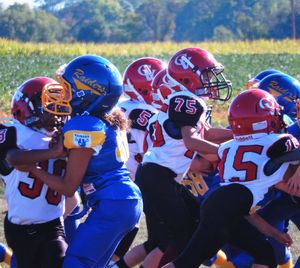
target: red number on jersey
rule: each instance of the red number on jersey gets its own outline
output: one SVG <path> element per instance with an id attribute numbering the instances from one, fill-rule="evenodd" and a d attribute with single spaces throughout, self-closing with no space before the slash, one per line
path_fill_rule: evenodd
<path id="1" fill-rule="evenodd" d="M 138 120 L 137 118 L 137 123 L 142 126 L 146 126 L 148 122 L 149 118 L 153 115 L 151 113 L 145 110 L 143 110 L 140 114 Z"/>
<path id="2" fill-rule="evenodd" d="M 48 187 L 48 189 L 46 195 L 46 199 L 48 203 L 54 205 L 58 205 L 61 201 L 61 194 L 60 194 L 57 192 Z M 53 164 L 54 165 L 53 170 L 53 174 L 59 176 L 63 175 L 66 169 L 66 161 L 61 159 L 57 159 Z"/>
<path id="3" fill-rule="evenodd" d="M 22 195 L 31 199 L 34 199 L 40 196 L 43 188 L 44 184 L 40 179 L 35 177 L 31 174 L 29 174 L 28 177 L 33 179 L 33 182 L 31 187 L 30 184 L 23 182 L 19 182 L 19 184 L 18 188 L 21 194 Z M 48 187 L 45 197 L 48 203 L 53 205 L 57 205 L 60 203 L 61 199 L 61 194 L 58 193 Z M 65 170 L 66 166 L 66 162 L 61 159 L 59 159 L 54 161 L 53 165 L 53 173 L 56 175 L 62 175 Z M 40 166 L 42 169 L 47 171 L 48 169 L 49 162 L 45 161 L 40 163 Z"/>
<path id="4" fill-rule="evenodd" d="M 18 188 L 21 194 L 31 199 L 34 199 L 40 196 L 44 184 L 43 183 L 40 179 L 36 178 L 30 173 L 29 173 L 28 177 L 33 179 L 33 182 L 31 187 L 29 183 L 21 182 L 19 182 Z M 48 170 L 48 161 L 47 161 L 40 163 L 40 167 L 44 170 Z"/>
<path id="5" fill-rule="evenodd" d="M 245 161 L 244 158 L 244 154 L 247 153 L 255 153 L 260 155 L 261 154 L 263 150 L 263 146 L 255 145 L 248 145 L 246 146 L 239 146 L 233 158 L 234 160 L 233 164 L 233 168 L 237 171 L 244 171 L 246 172 L 245 177 L 245 179 L 241 180 L 240 178 L 236 176 L 235 178 L 234 176 L 229 180 L 233 182 L 236 181 L 249 181 L 256 180 L 257 178 L 257 164 L 252 161 Z M 222 158 L 219 164 L 219 170 L 220 176 L 223 182 L 224 173 L 224 169 L 226 161 L 227 156 L 230 149 L 231 148 L 226 148 L 223 153 Z"/>
<path id="6" fill-rule="evenodd" d="M 153 144 L 153 147 L 160 147 L 164 145 L 165 144 L 165 140 L 164 140 L 162 128 L 158 121 L 155 121 L 150 127 L 150 138 Z"/>

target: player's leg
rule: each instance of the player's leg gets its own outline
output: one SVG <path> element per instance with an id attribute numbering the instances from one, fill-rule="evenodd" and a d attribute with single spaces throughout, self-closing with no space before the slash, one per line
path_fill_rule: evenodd
<path id="1" fill-rule="evenodd" d="M 66 198 L 65 206 L 64 221 L 65 230 L 67 242 L 70 243 L 73 238 L 80 223 L 80 219 L 77 219 L 75 215 L 80 211 L 80 197 L 78 192 L 76 192 L 73 197 Z"/>
<path id="2" fill-rule="evenodd" d="M 25 226 L 14 224 L 9 221 L 6 215 L 4 222 L 4 228 L 5 236 L 8 246 L 13 250 L 17 265 L 18 268 L 39 267 L 40 263 L 38 257 L 37 259 L 38 254 L 37 254 L 39 247 L 39 243 L 41 236 L 35 229 L 33 225 L 29 226 Z"/>
<path id="3" fill-rule="evenodd" d="M 189 268 L 197 267 L 207 259 L 211 258 L 229 239 L 231 230 L 238 223 L 239 219 L 248 213 L 252 203 L 252 193 L 245 187 L 237 184 L 233 184 L 228 186 L 224 186 L 211 193 L 209 197 L 205 200 L 201 206 L 200 223 L 192 238 L 184 250 L 174 262 L 176 268 L 179 267 L 191 267 Z"/>
<path id="4" fill-rule="evenodd" d="M 263 235 L 252 225 L 244 218 L 241 218 L 239 224 L 236 225 L 230 236 L 229 243 L 243 250 L 250 254 L 254 258 L 253 263 L 260 267 L 259 265 L 262 265 L 266 267 L 277 267 L 274 250 L 271 245 L 268 241 L 266 237 Z"/>
<path id="5" fill-rule="evenodd" d="M 64 227 L 60 220 L 56 220 L 48 223 L 43 226 L 40 231 L 44 233 L 43 240 L 41 243 L 41 247 L 39 252 L 40 258 L 44 268 L 58 268 L 62 267 L 63 260 L 66 252 L 67 246 L 66 237 Z"/>
<path id="6" fill-rule="evenodd" d="M 101 202 L 95 206 L 84 223 L 79 226 L 77 233 L 72 242 L 69 246 L 66 255 L 63 267 L 68 268 L 76 267 L 76 268 L 93 266 L 100 267 L 105 267 L 120 241 L 135 225 L 138 222 L 142 208 L 141 200 L 129 200 L 101 200 Z"/>

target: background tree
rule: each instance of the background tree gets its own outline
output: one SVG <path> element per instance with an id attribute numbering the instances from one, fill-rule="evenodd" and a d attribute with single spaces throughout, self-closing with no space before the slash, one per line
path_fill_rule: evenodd
<path id="1" fill-rule="evenodd" d="M 7 38 L 25 41 L 43 41 L 47 42 L 64 41 L 103 42 L 129 42 L 152 41 L 192 41 L 215 40 L 250 40 L 266 38 L 271 39 L 280 39 L 291 38 L 292 34 L 291 9 L 291 0 L 272 1 L 268 0 L 216 0 L 212 1 L 202 0 L 154 0 L 150 1 L 144 0 L 35 0 L 36 8 L 33 10 L 23 5 L 14 5 L 5 10 L 0 6 L 1 23 L 0 36 Z M 296 36 L 300 36 L 300 2 L 295 0 L 295 18 L 297 29 Z"/>
<path id="2" fill-rule="evenodd" d="M 42 10 L 36 10 L 32 9 L 26 4 L 14 4 L 8 8 L 0 11 L 0 37 L 3 37 L 11 39 L 16 39 L 21 41 L 44 42 L 50 42 L 61 41 L 65 39 L 66 28 L 57 18 L 50 14 Z"/>

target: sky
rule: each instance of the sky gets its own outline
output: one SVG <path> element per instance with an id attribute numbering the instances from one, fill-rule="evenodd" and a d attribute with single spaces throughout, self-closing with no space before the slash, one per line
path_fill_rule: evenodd
<path id="1" fill-rule="evenodd" d="M 0 0 L 0 2 L 4 8 L 8 7 L 8 6 L 13 4 L 16 3 L 27 3 L 32 7 L 33 7 L 34 1 L 35 0 Z"/>

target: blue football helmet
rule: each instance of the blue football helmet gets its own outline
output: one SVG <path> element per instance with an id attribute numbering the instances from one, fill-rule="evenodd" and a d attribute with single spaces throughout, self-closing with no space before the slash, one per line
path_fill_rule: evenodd
<path id="1" fill-rule="evenodd" d="M 262 79 L 258 84 L 258 88 L 266 91 L 272 94 L 276 99 L 279 105 L 283 106 L 284 110 L 284 114 L 288 115 L 293 121 L 296 117 L 296 100 L 300 98 L 300 85 L 299 81 L 294 78 L 293 77 L 283 73 L 276 73 L 269 75 Z"/>
<path id="2" fill-rule="evenodd" d="M 266 69 L 266 70 L 259 72 L 257 75 L 246 82 L 246 88 L 247 90 L 251 88 L 257 88 L 258 83 L 264 78 L 269 75 L 277 73 L 282 73 L 281 71 L 274 69 Z"/>
<path id="3" fill-rule="evenodd" d="M 60 68 L 59 73 L 56 74 L 58 80 L 63 86 L 64 91 L 58 92 L 44 90 L 43 95 L 43 106 L 55 113 L 59 113 L 63 112 L 72 116 L 79 115 L 93 115 L 98 116 L 108 113 L 117 103 L 122 93 L 122 78 L 117 68 L 108 60 L 102 57 L 94 55 L 84 55 L 76 58 L 71 61 L 65 66 Z"/>

